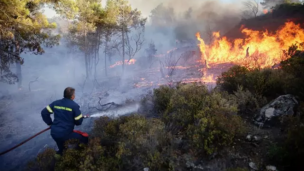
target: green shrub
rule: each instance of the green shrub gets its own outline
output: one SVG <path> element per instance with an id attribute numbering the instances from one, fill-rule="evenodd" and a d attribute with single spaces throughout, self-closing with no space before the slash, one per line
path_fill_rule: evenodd
<path id="1" fill-rule="evenodd" d="M 194 124 L 196 119 L 195 120 L 195 115 L 201 110 L 203 109 L 205 104 L 205 100 L 208 96 L 208 91 L 206 87 L 207 86 L 195 84 L 187 84 L 185 85 L 180 85 L 175 89 L 171 88 L 171 92 L 173 89 L 173 92 L 169 100 L 169 102 L 167 106 L 162 118 L 166 123 L 172 123 L 178 127 L 180 127 L 181 130 L 185 130 L 189 124 Z"/>
<path id="2" fill-rule="evenodd" d="M 148 119 L 143 116 L 135 115 L 131 115 L 129 116 L 121 116 L 120 118 L 111 120 L 106 117 L 100 118 L 96 120 L 93 132 L 95 136 L 102 138 L 101 142 L 104 147 L 106 155 L 113 160 L 112 167 L 124 170 L 136 170 L 148 167 L 152 170 L 166 170 L 170 167 L 171 151 L 168 150 L 172 148 L 170 145 L 173 137 L 167 132 L 165 130 L 165 124 L 161 120 L 153 118 L 152 119 Z"/>
<path id="3" fill-rule="evenodd" d="M 245 84 L 248 90 L 249 90 L 255 94 L 273 98 L 275 98 L 279 95 L 284 94 L 288 78 L 289 78 L 287 74 L 286 74 L 280 70 L 276 70 L 265 68 L 267 69 L 261 69 L 263 70 L 256 69 L 246 74 L 246 80 Z"/>
<path id="4" fill-rule="evenodd" d="M 154 90 L 154 100 L 155 110 L 159 112 L 164 112 L 167 108 L 168 105 L 170 101 L 171 96 L 173 95 L 174 89 L 167 86 L 160 86 L 159 88 Z"/>
<path id="5" fill-rule="evenodd" d="M 28 163 L 28 165 L 27 170 L 36 171 L 49 171 L 54 170 L 55 162 L 55 157 L 56 151 L 54 149 L 48 148 L 43 151 L 44 152 L 39 153 L 37 157 L 32 161 Z"/>
<path id="6" fill-rule="evenodd" d="M 217 92 L 210 94 L 205 102 L 206 104 L 202 110 L 198 112 L 195 118 L 197 118 L 195 124 L 189 126 L 187 132 L 191 134 L 193 132 L 191 136 L 192 142 L 195 149 L 199 152 L 204 152 L 210 154 L 217 152 L 223 148 L 228 147 L 233 143 L 235 137 L 239 136 L 243 134 L 245 130 L 243 122 L 240 116 L 236 115 L 237 111 L 237 106 L 233 100 L 225 99 L 222 94 Z"/>
<path id="7" fill-rule="evenodd" d="M 106 156 L 105 150 L 104 149 L 100 144 L 100 139 L 98 138 L 92 138 L 94 139 L 90 139 L 88 146 L 82 145 L 80 149 L 71 149 L 71 148 L 66 150 L 61 158 L 57 163 L 56 161 L 56 170 L 76 170 L 84 171 L 89 170 L 118 170 L 117 163 L 120 163 L 119 162 L 115 157 L 114 159 L 110 157 Z"/>
<path id="8" fill-rule="evenodd" d="M 161 115 L 161 119 L 165 122 L 169 131 L 175 134 L 179 134 L 184 139 L 189 140 L 190 148 L 198 154 L 201 153 L 210 154 L 230 145 L 233 141 L 235 137 L 243 133 L 244 128 L 243 123 L 240 117 L 236 115 L 237 111 L 237 104 L 233 96 L 215 91 L 209 93 L 205 85 L 194 84 L 181 84 L 169 91 L 173 91 L 165 112 Z"/>
<path id="9" fill-rule="evenodd" d="M 291 170 L 296 171 L 304 170 L 302 169 L 302 165 L 304 156 L 304 125 L 303 127 L 304 119 L 304 107 L 303 103 L 300 107 L 300 112 L 301 114 L 296 117 L 290 117 L 287 121 L 286 130 L 287 128 L 285 140 L 280 143 L 276 145 L 273 145 L 269 150 L 269 154 L 268 156 L 271 162 L 275 163 L 280 169 L 280 170 L 287 171 Z"/>
<path id="10" fill-rule="evenodd" d="M 222 75 L 218 78 L 217 82 L 217 86 L 222 90 L 232 93 L 236 91 L 239 86 L 242 86 L 246 90 L 248 90 L 255 95 L 259 96 L 263 96 L 267 97 L 271 99 L 281 95 L 289 92 L 288 85 L 292 80 L 292 76 L 290 74 L 286 73 L 281 70 L 275 70 L 267 68 L 266 69 L 262 69 L 246 70 L 245 68 L 238 66 L 234 66 L 226 72 L 222 73 Z"/>
<path id="11" fill-rule="evenodd" d="M 289 83 L 288 86 L 290 90 L 291 93 L 297 96 L 301 99 L 304 100 L 304 53 L 296 52 L 294 52 L 294 55 L 290 58 L 286 60 L 281 62 L 281 66 L 283 71 L 293 76 L 293 77 Z"/>
<path id="12" fill-rule="evenodd" d="M 232 66 L 227 72 L 223 72 L 217 81 L 217 85 L 223 90 L 227 91 L 230 93 L 232 93 L 237 90 L 238 86 L 240 85 L 244 85 L 245 77 L 245 75 L 250 71 L 246 68 L 241 66 Z"/>
<path id="13" fill-rule="evenodd" d="M 239 111 L 238 110 L 239 114 L 253 114 L 266 104 L 267 102 L 266 98 L 263 97 L 259 95 L 255 95 L 251 93 L 251 92 L 247 90 L 243 90 L 243 88 L 241 85 L 235 93 L 234 91 L 235 101 L 237 102 Z"/>
<path id="14" fill-rule="evenodd" d="M 116 156 L 122 159 L 125 170 L 135 170 L 139 168 L 149 167 L 152 170 L 160 170 L 169 165 L 164 158 L 167 155 L 164 155 L 166 149 L 170 143 L 171 139 L 169 134 L 165 130 L 165 124 L 161 120 L 157 119 L 147 119 L 141 116 L 135 116 L 137 115 L 129 117 L 128 116 L 128 120 L 119 126 L 120 131 L 119 135 L 120 139 L 118 146 L 118 150 Z"/>

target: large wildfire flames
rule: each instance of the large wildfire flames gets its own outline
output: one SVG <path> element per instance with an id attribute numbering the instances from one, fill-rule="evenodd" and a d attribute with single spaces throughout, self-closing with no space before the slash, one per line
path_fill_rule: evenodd
<path id="1" fill-rule="evenodd" d="M 231 41 L 226 37 L 220 37 L 220 32 L 213 32 L 213 42 L 209 45 L 205 44 L 204 40 L 201 38 L 199 33 L 195 34 L 200 44 L 198 46 L 201 54 L 193 54 L 190 58 L 193 56 L 193 60 L 186 63 L 179 62 L 179 65 L 165 66 L 158 66 L 147 70 L 141 71 L 142 76 L 147 78 L 140 77 L 140 79 L 136 78 L 133 78 L 134 86 L 135 88 L 144 87 L 157 87 L 161 85 L 170 85 L 176 82 L 188 83 L 195 82 L 202 82 L 211 87 L 215 85 L 217 77 L 223 72 L 228 70 L 232 66 L 236 64 L 244 66 L 250 69 L 258 67 L 260 68 L 271 67 L 290 57 L 283 52 L 288 50 L 290 46 L 304 42 L 304 29 L 292 22 L 286 22 L 285 25 L 274 33 L 271 33 L 266 30 L 264 31 L 259 31 L 253 30 L 243 27 L 241 28 L 244 38 Z M 178 48 L 174 48 L 162 54 L 155 55 L 155 60 L 159 60 L 167 57 L 171 54 L 178 55 L 188 50 Z M 178 70 L 178 73 L 174 76 L 165 75 L 160 79 L 160 70 L 173 70 L 171 69 Z M 131 65 L 135 63 L 135 60 L 126 61 L 125 62 L 126 65 Z M 111 68 L 122 64 L 122 60 L 109 67 Z M 299 46 L 299 50 L 304 50 L 303 46 Z M 196 57 L 200 58 L 198 61 Z"/>
<path id="2" fill-rule="evenodd" d="M 261 68 L 270 67 L 274 65 L 287 58 L 288 57 L 283 54 L 283 50 L 287 50 L 291 45 L 296 44 L 302 43 L 304 40 L 304 30 L 300 28 L 300 26 L 295 24 L 292 22 L 286 22 L 284 26 L 280 29 L 274 33 L 269 33 L 267 30 L 262 32 L 243 28 L 241 30 L 245 37 L 244 39 L 235 39 L 234 41 L 230 41 L 225 37 L 220 38 L 220 32 L 214 32 L 213 34 L 214 42 L 210 45 L 206 45 L 203 39 L 201 38 L 199 33 L 196 34 L 197 39 L 200 41 L 199 47 L 201 52 L 201 60 L 205 63 L 208 68 L 209 63 L 210 64 L 231 63 L 241 65 L 250 68 L 260 67 Z"/>

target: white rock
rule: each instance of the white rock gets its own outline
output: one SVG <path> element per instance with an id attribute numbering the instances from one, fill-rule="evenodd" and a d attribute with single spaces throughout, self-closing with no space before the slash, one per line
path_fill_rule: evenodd
<path id="1" fill-rule="evenodd" d="M 149 171 L 149 168 L 145 167 L 147 168 L 142 169 L 145 171 Z"/>
<path id="2" fill-rule="evenodd" d="M 259 141 L 262 139 L 260 136 L 253 136 L 253 140 L 258 142 Z"/>
<path id="3" fill-rule="evenodd" d="M 249 164 L 250 168 L 254 170 L 258 170 L 258 168 L 255 163 L 251 162 Z"/>
<path id="4" fill-rule="evenodd" d="M 260 123 L 265 123 L 265 122 L 270 120 L 274 117 L 280 116 L 287 115 L 291 116 L 294 115 L 294 108 L 298 103 L 294 96 L 287 94 L 288 95 L 284 95 L 280 96 L 274 100 L 270 103 L 269 103 L 260 109 L 260 115 L 256 116 L 255 119 L 255 123 L 259 125 L 263 125 Z"/>
<path id="5" fill-rule="evenodd" d="M 249 141 L 251 141 L 252 137 L 250 134 L 246 136 L 246 139 Z"/>
<path id="6" fill-rule="evenodd" d="M 266 109 L 265 113 L 265 117 L 268 118 L 272 118 L 274 115 L 275 108 L 270 108 Z"/>
<path id="7" fill-rule="evenodd" d="M 276 167 L 274 166 L 268 165 L 267 167 L 266 165 L 266 170 L 269 171 L 277 171 Z"/>

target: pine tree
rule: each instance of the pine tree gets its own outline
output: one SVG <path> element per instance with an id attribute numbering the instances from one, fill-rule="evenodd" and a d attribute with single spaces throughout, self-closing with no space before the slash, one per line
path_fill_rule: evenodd
<path id="1" fill-rule="evenodd" d="M 53 0 L 0 0 L 0 32 L 1 66 L 1 81 L 5 81 L 11 77 L 14 81 L 8 81 L 8 83 L 14 83 L 18 80 L 18 87 L 21 88 L 22 80 L 21 70 L 21 66 L 23 63 L 23 59 L 19 56 L 23 52 L 32 52 L 35 54 L 40 54 L 44 53 L 42 46 L 51 47 L 58 44 L 60 36 L 51 34 L 52 29 L 56 28 L 56 23 L 49 23 L 45 15 L 43 15 L 40 9 L 45 3 L 56 3 L 59 1 Z M 17 75 L 13 74 L 9 69 L 8 65 L 12 63 L 16 63 Z M 6 78 L 5 80 L 2 78 Z"/>

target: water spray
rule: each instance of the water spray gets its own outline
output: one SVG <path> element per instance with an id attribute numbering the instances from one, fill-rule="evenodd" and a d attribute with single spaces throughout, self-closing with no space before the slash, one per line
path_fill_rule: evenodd
<path id="1" fill-rule="evenodd" d="M 110 110 L 97 112 L 90 115 L 89 117 L 93 117 L 94 118 L 104 116 L 111 116 L 116 117 L 129 114 L 132 113 L 137 112 L 140 106 L 138 103 L 134 103 L 136 104 L 132 104 L 117 108 L 118 109 L 112 109 Z"/>

